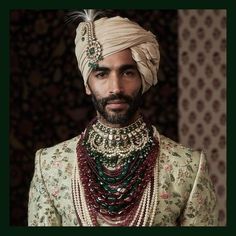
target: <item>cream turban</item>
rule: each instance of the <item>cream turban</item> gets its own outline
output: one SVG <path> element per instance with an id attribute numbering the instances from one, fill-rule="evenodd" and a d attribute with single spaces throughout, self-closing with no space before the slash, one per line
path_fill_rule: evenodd
<path id="1" fill-rule="evenodd" d="M 131 49 L 133 59 L 136 61 L 138 69 L 142 79 L 142 83 L 143 93 L 147 91 L 151 86 L 157 84 L 157 72 L 159 67 L 160 55 L 158 42 L 153 34 L 149 31 L 147 31 L 134 22 L 133 22 L 128 19 L 117 16 L 110 18 L 105 17 L 93 22 L 93 26 L 92 30 L 96 39 L 99 43 L 98 50 L 103 58 L 128 48 Z M 91 33 L 86 31 L 87 22 L 81 22 L 77 28 L 75 42 L 75 52 L 77 59 L 79 68 L 83 76 L 84 84 L 86 84 L 92 69 L 89 65 L 89 59 L 87 55 L 88 37 Z M 101 53 L 99 50 L 100 45 L 101 47 Z"/>

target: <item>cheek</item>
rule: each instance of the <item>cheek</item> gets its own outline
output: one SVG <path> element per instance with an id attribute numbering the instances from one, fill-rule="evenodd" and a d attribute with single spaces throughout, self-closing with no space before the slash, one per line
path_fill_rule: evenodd
<path id="1" fill-rule="evenodd" d="M 88 83 L 88 89 L 90 93 L 89 95 L 91 95 L 91 94 L 95 96 L 98 99 L 100 99 L 104 97 L 106 93 L 105 92 L 104 86 L 97 84 L 98 83 L 94 84 L 90 83 L 89 85 Z"/>
<path id="2" fill-rule="evenodd" d="M 86 93 L 89 95 L 94 94 L 92 95 L 98 96 L 96 95 L 100 93 L 96 92 L 99 91 L 99 85 L 98 87 L 97 83 L 94 82 L 94 79 L 92 75 L 90 75 L 90 76 L 87 83 L 86 89 Z"/>
<path id="3" fill-rule="evenodd" d="M 130 87 L 132 89 L 132 93 L 136 93 L 137 94 L 142 88 L 142 82 L 141 78 L 139 79 L 138 79 L 131 84 Z"/>
<path id="4" fill-rule="evenodd" d="M 142 89 L 142 79 L 141 78 L 139 79 L 138 88 L 139 90 Z"/>
<path id="5" fill-rule="evenodd" d="M 104 88 L 103 88 L 104 86 L 100 83 L 97 81 L 94 80 L 96 79 L 92 77 L 94 76 L 90 76 L 87 83 L 86 89 L 86 93 L 90 95 L 92 94 L 97 97 L 101 97 L 102 93 L 103 95 Z"/>

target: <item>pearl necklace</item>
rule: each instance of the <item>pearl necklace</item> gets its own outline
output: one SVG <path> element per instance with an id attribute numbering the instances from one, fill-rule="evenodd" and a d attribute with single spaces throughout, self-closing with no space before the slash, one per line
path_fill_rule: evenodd
<path id="1" fill-rule="evenodd" d="M 117 217 L 113 218 L 103 214 L 97 211 L 97 207 L 92 200 L 91 195 L 89 198 L 87 187 L 85 183 L 88 179 L 86 175 L 82 175 L 84 170 L 79 169 L 81 165 L 80 161 L 84 158 L 84 152 L 77 152 L 78 159 L 75 165 L 74 171 L 74 175 L 72 181 L 72 192 L 75 209 L 80 226 L 96 226 L 100 224 L 106 224 L 116 226 L 150 226 L 153 224 L 154 220 L 157 210 L 159 195 L 159 160 L 158 153 L 153 151 L 149 154 L 156 156 L 154 164 L 154 168 L 152 170 L 152 175 L 147 183 L 145 188 L 141 196 L 139 201 L 134 204 L 130 212 L 129 211 L 125 217 Z"/>

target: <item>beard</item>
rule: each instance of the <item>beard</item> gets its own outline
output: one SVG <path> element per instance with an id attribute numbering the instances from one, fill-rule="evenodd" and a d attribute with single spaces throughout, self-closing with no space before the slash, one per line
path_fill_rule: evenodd
<path id="1" fill-rule="evenodd" d="M 94 94 L 93 92 L 91 95 L 93 104 L 98 113 L 108 122 L 112 124 L 118 124 L 125 125 L 129 123 L 141 105 L 142 91 L 141 93 L 141 89 L 136 95 L 132 96 L 125 95 L 121 93 L 117 94 L 113 94 L 108 97 L 102 98 L 97 98 Z M 113 100 L 121 100 L 128 104 L 128 108 L 126 110 L 122 111 L 123 110 L 118 110 L 110 112 L 106 110 L 106 105 Z"/>

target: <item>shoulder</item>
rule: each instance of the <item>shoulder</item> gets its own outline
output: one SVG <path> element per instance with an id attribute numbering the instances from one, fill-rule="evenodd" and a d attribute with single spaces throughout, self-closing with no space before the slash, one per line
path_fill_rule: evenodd
<path id="1" fill-rule="evenodd" d="M 50 168 L 55 165 L 61 166 L 64 163 L 72 162 L 75 159 L 73 158 L 76 152 L 76 147 L 78 142 L 80 138 L 80 135 L 77 136 L 70 139 L 59 143 L 50 147 L 48 147 L 40 149 L 36 152 L 36 157 L 35 159 L 36 165 L 40 165 L 42 169 L 46 170 L 50 167 Z"/>
<path id="2" fill-rule="evenodd" d="M 48 147 L 41 149 L 42 156 L 43 155 L 54 155 L 58 156 L 61 153 L 71 153 L 75 151 L 78 140 L 79 142 L 80 136 L 80 135 L 77 136 L 70 139 L 59 143 L 50 147 Z"/>
<path id="3" fill-rule="evenodd" d="M 177 157 L 184 156 L 189 157 L 197 153 L 199 153 L 199 151 L 185 146 L 184 145 L 169 138 L 163 135 L 160 135 L 159 137 L 160 147 L 161 151 L 165 153 L 174 156 L 172 157 Z"/>
<path id="4" fill-rule="evenodd" d="M 73 138 L 59 143 L 53 146 L 41 149 L 36 152 L 35 161 L 35 173 L 42 178 L 49 192 L 53 192 L 56 185 L 57 186 L 63 186 L 63 188 L 68 188 L 69 180 L 73 173 L 73 169 L 76 159 L 76 147 L 78 142 L 80 138 L 80 135 Z"/>
<path id="5" fill-rule="evenodd" d="M 188 172 L 193 174 L 193 176 L 197 173 L 201 159 L 202 153 L 202 151 L 193 149 L 185 146 L 163 135 L 159 134 L 157 130 L 155 130 L 154 134 L 159 141 L 160 149 L 159 161 L 164 167 L 165 169 L 165 165 L 169 165 L 173 167 L 177 170 L 182 171 L 186 170 Z"/>

